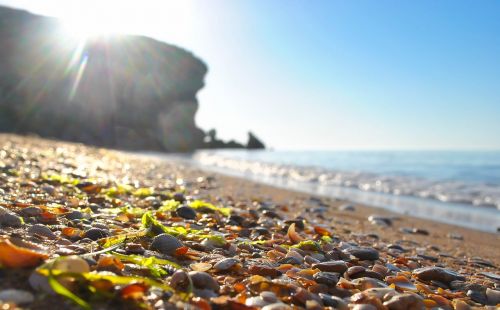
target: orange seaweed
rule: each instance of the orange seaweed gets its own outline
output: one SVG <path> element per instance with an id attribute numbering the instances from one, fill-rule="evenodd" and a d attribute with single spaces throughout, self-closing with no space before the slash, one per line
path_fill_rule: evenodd
<path id="1" fill-rule="evenodd" d="M 0 239 L 0 264 L 6 267 L 10 268 L 14 268 L 31 267 L 39 265 L 42 261 L 48 258 L 48 255 L 25 248 L 19 247 L 13 244 L 7 239 Z"/>

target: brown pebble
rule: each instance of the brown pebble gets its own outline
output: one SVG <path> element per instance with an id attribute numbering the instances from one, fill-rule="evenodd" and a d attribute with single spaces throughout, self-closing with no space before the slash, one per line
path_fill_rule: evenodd
<path id="1" fill-rule="evenodd" d="M 343 261 L 329 261 L 327 262 L 323 262 L 311 265 L 313 269 L 317 268 L 321 271 L 335 272 L 340 273 L 344 273 L 348 268 L 345 262 Z"/>
<path id="2" fill-rule="evenodd" d="M 280 276 L 282 272 L 272 267 L 264 265 L 252 265 L 251 267 L 250 265 L 248 272 L 251 274 L 263 276 L 276 277 Z"/>

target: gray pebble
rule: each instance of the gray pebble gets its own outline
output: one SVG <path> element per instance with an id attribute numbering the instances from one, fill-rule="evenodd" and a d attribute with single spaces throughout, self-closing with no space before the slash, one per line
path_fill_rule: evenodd
<path id="1" fill-rule="evenodd" d="M 34 295 L 28 291 L 15 289 L 8 289 L 0 291 L 0 301 L 8 302 L 12 302 L 18 305 L 26 305 L 32 303 L 34 300 Z"/>
<path id="2" fill-rule="evenodd" d="M 56 235 L 46 226 L 42 224 L 37 224 L 30 226 L 28 229 L 28 233 L 32 235 L 38 235 L 51 239 L 55 239 L 56 237 Z"/>
<path id="3" fill-rule="evenodd" d="M 165 233 L 159 235 L 154 238 L 150 246 L 151 250 L 155 250 L 163 254 L 172 255 L 174 254 L 177 249 L 183 246 L 182 242 L 174 236 Z"/>

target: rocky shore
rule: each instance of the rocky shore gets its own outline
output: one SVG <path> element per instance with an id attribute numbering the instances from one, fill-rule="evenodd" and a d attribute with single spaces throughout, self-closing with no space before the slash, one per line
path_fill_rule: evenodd
<path id="1" fill-rule="evenodd" d="M 495 308 L 500 303 L 499 236 L 438 223 L 393 214 L 365 206 L 277 189 L 243 180 L 208 173 L 174 162 L 62 142 L 0 134 L 0 306 L 4 309 L 46 309 L 50 307 L 60 309 L 336 309 L 454 309 Z"/>

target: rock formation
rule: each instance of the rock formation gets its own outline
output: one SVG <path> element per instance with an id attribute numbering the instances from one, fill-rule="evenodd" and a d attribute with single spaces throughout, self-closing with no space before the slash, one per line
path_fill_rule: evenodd
<path id="1" fill-rule="evenodd" d="M 203 146 L 204 132 L 195 125 L 194 116 L 198 108 L 196 93 L 203 87 L 207 66 L 201 61 L 183 49 L 144 37 L 128 35 L 96 38 L 84 41 L 69 37 L 63 33 L 56 19 L 38 16 L 23 11 L 0 7 L 0 40 L 2 44 L 0 50 L 0 132 L 33 133 L 43 136 L 123 149 L 140 149 L 170 151 L 189 151 Z"/>
<path id="2" fill-rule="evenodd" d="M 0 6 L 0 124 L 0 132 L 31 134 L 101 146 L 123 149 L 167 151 L 176 152 L 190 151 L 200 148 L 244 148 L 245 146 L 234 141 L 226 142 L 215 139 L 207 144 L 207 136 L 195 123 L 195 115 L 198 108 L 197 93 L 204 85 L 204 78 L 208 67 L 200 60 L 185 50 L 147 37 L 127 35 L 87 38 L 73 38 L 66 33 L 56 19 L 34 15 L 28 12 Z M 248 148 L 264 147 L 250 134 Z"/>
<path id="3" fill-rule="evenodd" d="M 265 149 L 265 146 L 263 142 L 259 139 L 251 132 L 249 132 L 248 135 L 248 141 L 246 147 L 248 149 Z"/>

